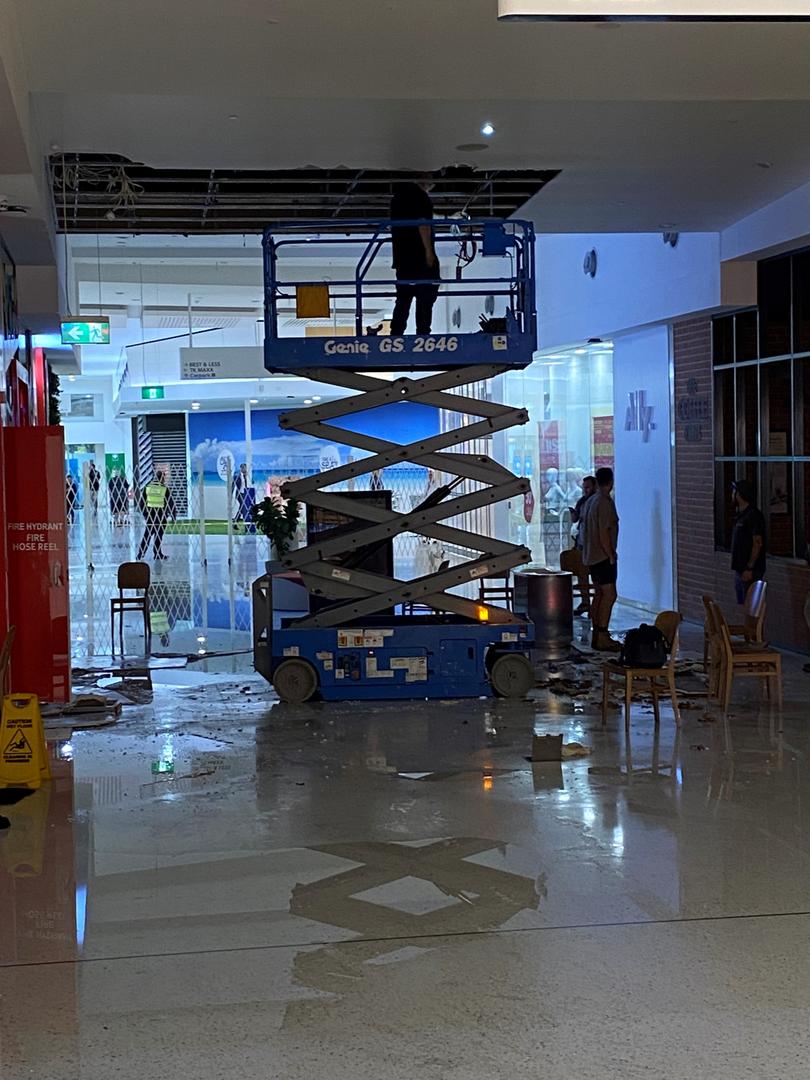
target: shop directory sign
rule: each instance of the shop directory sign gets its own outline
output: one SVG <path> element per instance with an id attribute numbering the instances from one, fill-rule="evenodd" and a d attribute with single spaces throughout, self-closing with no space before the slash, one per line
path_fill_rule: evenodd
<path id="1" fill-rule="evenodd" d="M 704 21 L 801 21 L 810 20 L 810 0 L 499 0 L 499 18 L 569 21 L 616 21 L 639 20 Z"/>
<path id="2" fill-rule="evenodd" d="M 61 325 L 61 344 L 71 345 L 110 344 L 110 323 L 108 317 L 99 316 L 88 319 L 82 319 L 62 320 Z"/>

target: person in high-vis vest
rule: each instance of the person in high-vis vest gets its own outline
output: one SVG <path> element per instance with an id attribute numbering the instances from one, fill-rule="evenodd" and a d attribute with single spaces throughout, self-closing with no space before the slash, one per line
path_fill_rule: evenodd
<path id="1" fill-rule="evenodd" d="M 152 540 L 155 559 L 164 560 L 169 557 L 162 550 L 162 542 L 166 524 L 169 517 L 176 521 L 176 508 L 170 491 L 166 485 L 163 472 L 158 471 L 153 479 L 141 493 L 141 507 L 145 521 L 145 528 L 138 552 L 137 558 L 140 562 L 144 557 Z"/>

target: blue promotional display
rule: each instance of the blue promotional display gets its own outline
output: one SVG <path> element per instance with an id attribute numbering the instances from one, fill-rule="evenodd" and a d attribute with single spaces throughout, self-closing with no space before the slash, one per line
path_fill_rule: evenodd
<path id="1" fill-rule="evenodd" d="M 286 552 L 253 586 L 254 663 L 284 701 L 469 697 L 492 695 L 522 697 L 535 683 L 530 656 L 535 631 L 531 621 L 508 607 L 510 570 L 531 560 L 529 549 L 481 533 L 482 513 L 491 505 L 527 494 L 529 481 L 475 449 L 498 432 L 529 421 L 527 409 L 502 406 L 480 390 L 482 384 L 508 370 L 528 366 L 536 347 L 534 233 L 529 222 L 454 219 L 447 221 L 296 222 L 265 232 L 265 365 L 272 373 L 294 373 L 352 393 L 278 416 L 279 430 L 323 441 L 331 450 L 318 471 L 281 483 L 279 499 L 294 499 L 307 507 L 309 544 Z M 452 333 L 389 336 L 365 324 L 370 298 L 394 298 L 402 287 L 424 287 L 426 280 L 396 280 L 373 267 L 387 264 L 393 228 L 431 228 L 438 253 L 453 244 L 497 258 L 495 273 L 464 278 L 461 258 L 454 278 L 435 277 L 432 284 L 457 305 Z M 320 282 L 282 274 L 282 256 L 303 245 L 358 254 L 354 277 Z M 336 298 L 353 303 L 355 331 L 296 338 L 279 334 L 280 300 L 295 297 L 298 320 L 327 317 Z M 384 469 L 420 467 L 430 479 L 423 496 L 408 507 L 385 491 Z M 390 545 L 410 533 L 435 556 L 408 579 L 394 575 Z M 280 615 L 273 597 L 291 582 L 305 586 L 309 613 L 294 618 Z M 491 315 L 481 315 L 477 332 L 462 332 L 461 304 L 472 297 Z M 435 414 L 435 423 L 410 425 L 399 415 L 405 407 Z M 354 490 L 361 475 L 381 497 Z M 505 606 L 490 602 L 492 594 L 505 601 Z"/>

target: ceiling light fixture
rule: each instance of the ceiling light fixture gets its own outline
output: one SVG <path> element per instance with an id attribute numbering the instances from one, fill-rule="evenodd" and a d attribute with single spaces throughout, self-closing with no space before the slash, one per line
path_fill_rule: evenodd
<path id="1" fill-rule="evenodd" d="M 192 402 L 191 405 L 192 410 L 198 410 L 200 407 L 200 403 L 198 402 Z"/>
<path id="2" fill-rule="evenodd" d="M 308 405 L 312 404 L 312 399 L 310 398 L 305 398 L 304 401 L 304 405 Z"/>
<path id="3" fill-rule="evenodd" d="M 259 403 L 259 399 L 255 398 L 253 398 L 248 400 L 251 405 L 255 405 Z"/>
<path id="4" fill-rule="evenodd" d="M 481 134 L 486 137 L 490 137 L 495 134 L 495 130 L 494 126 L 491 122 L 487 121 L 482 125 L 481 130 Z"/>
<path id="5" fill-rule="evenodd" d="M 319 401 L 321 400 L 321 396 L 317 395 L 313 395 L 312 398 L 313 401 Z"/>

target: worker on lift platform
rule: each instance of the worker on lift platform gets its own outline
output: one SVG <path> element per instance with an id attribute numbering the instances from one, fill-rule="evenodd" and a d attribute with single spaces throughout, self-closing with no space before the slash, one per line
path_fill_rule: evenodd
<path id="1" fill-rule="evenodd" d="M 441 273 L 439 261 L 436 253 L 432 228 L 428 225 L 392 226 L 393 266 L 396 272 L 396 301 L 391 323 L 391 334 L 398 337 L 405 334 L 412 303 L 416 300 L 416 331 L 418 335 L 430 335 L 433 309 L 439 292 Z M 405 182 L 395 185 L 391 208 L 391 217 L 394 221 L 432 219 L 434 215 L 427 180 L 421 183 Z"/>

